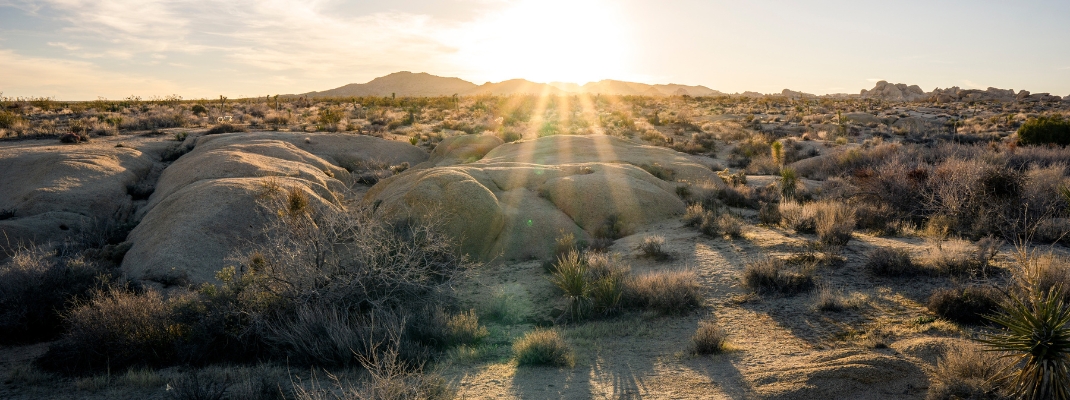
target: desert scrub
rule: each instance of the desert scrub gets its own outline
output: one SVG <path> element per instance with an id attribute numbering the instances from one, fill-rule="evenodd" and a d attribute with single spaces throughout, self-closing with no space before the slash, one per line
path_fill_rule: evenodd
<path id="1" fill-rule="evenodd" d="M 657 235 L 645 237 L 639 247 L 640 252 L 642 257 L 649 258 L 660 261 L 664 261 L 670 259 L 671 255 L 664 250 L 664 246 L 665 240 L 663 236 Z"/>
<path id="2" fill-rule="evenodd" d="M 850 241 L 855 223 L 854 210 L 846 204 L 840 202 L 828 201 L 814 203 L 815 210 L 814 215 L 815 220 L 814 223 L 815 230 L 821 243 L 827 246 L 844 246 Z"/>
<path id="3" fill-rule="evenodd" d="M 558 259 L 552 268 L 550 281 L 563 292 L 566 300 L 566 311 L 564 316 L 572 320 L 583 320 L 593 313 L 608 315 L 618 311 L 623 295 L 624 281 L 630 272 L 627 266 L 623 265 L 617 258 L 603 253 L 581 253 L 573 251 Z"/>
<path id="4" fill-rule="evenodd" d="M 1070 354 L 1070 306 L 1063 299 L 1063 294 L 1053 289 L 1046 292 L 1033 291 L 1005 302 L 997 314 L 989 319 L 1002 328 L 999 332 L 986 335 L 981 341 L 989 350 L 1007 352 L 1015 364 L 1015 368 L 1005 370 L 1008 374 L 1008 388 L 1014 397 L 1032 399 L 1070 399 Z"/>
<path id="5" fill-rule="evenodd" d="M 789 265 L 783 260 L 775 258 L 767 258 L 747 263 L 744 269 L 742 279 L 744 285 L 757 292 L 771 291 L 783 294 L 794 294 L 810 290 L 814 285 L 812 267 L 797 267 Z"/>
<path id="6" fill-rule="evenodd" d="M 701 355 L 718 354 L 726 351 L 727 337 L 727 333 L 717 324 L 713 321 L 703 320 L 698 323 L 697 328 L 691 339 L 693 353 Z"/>
<path id="7" fill-rule="evenodd" d="M 207 130 L 205 134 L 207 135 L 240 132 L 244 132 L 247 130 L 242 126 L 229 123 L 220 123 Z"/>
<path id="8" fill-rule="evenodd" d="M 572 349 L 564 339 L 559 331 L 555 329 L 537 329 L 526 334 L 513 345 L 514 356 L 519 366 L 545 366 L 572 367 L 575 363 L 575 358 Z"/>
<path id="9" fill-rule="evenodd" d="M 946 288 L 938 289 L 929 297 L 927 306 L 930 311 L 941 317 L 955 322 L 978 325 L 986 322 L 985 316 L 990 315 L 998 310 L 1003 296 L 999 290 L 993 287 L 983 286 L 968 286 L 959 288 Z"/>
<path id="10" fill-rule="evenodd" d="M 850 309 L 856 309 L 860 307 L 865 298 L 857 294 L 854 296 L 846 296 L 842 290 L 834 288 L 827 284 L 816 285 L 816 289 L 814 293 L 813 308 L 818 311 L 829 312 L 841 312 Z"/>
<path id="11" fill-rule="evenodd" d="M 496 321 L 505 324 L 514 324 L 522 320 L 524 311 L 517 293 L 522 291 L 518 285 L 509 285 L 511 286 L 500 287 L 495 290 L 490 300 L 486 305 L 486 317 L 493 321 Z"/>
<path id="12" fill-rule="evenodd" d="M 695 272 L 691 270 L 680 270 L 678 271 L 657 271 L 647 273 L 625 280 L 624 294 L 625 304 L 630 307 L 656 310 L 664 314 L 680 314 L 702 306 L 704 299 L 701 285 Z"/>
<path id="13" fill-rule="evenodd" d="M 63 331 L 63 314 L 74 304 L 78 304 L 91 298 L 95 288 L 115 282 L 119 275 L 114 266 L 87 260 L 80 256 L 64 258 L 55 257 L 53 251 L 36 246 L 18 248 L 8 260 L 0 266 L 0 344 L 28 343 L 56 339 Z"/>
<path id="14" fill-rule="evenodd" d="M 689 206 L 688 207 L 683 218 L 685 224 L 696 228 L 705 235 L 713 237 L 721 237 L 725 236 L 738 237 L 742 236 L 742 220 L 733 214 L 726 212 L 720 212 L 708 209 L 702 204 L 696 203 Z"/>
<path id="15" fill-rule="evenodd" d="M 1057 144 L 1063 146 L 1070 145 L 1070 121 L 1059 115 L 1052 116 L 1043 116 L 1027 120 L 1017 131 L 1020 143 L 1028 145 Z"/>
<path id="16" fill-rule="evenodd" d="M 933 383 L 926 398 L 930 400 L 974 399 L 1011 399 L 1012 397 L 1001 388 L 998 382 L 1001 377 L 1003 369 L 1007 367 L 1007 360 L 998 353 L 987 351 L 982 347 L 969 343 L 962 343 L 949 347 L 943 356 L 938 359 L 933 375 Z"/>
<path id="17" fill-rule="evenodd" d="M 172 363 L 182 339 L 182 330 L 175 327 L 169 305 L 158 292 L 153 291 L 137 294 L 121 288 L 99 289 L 91 299 L 73 308 L 65 317 L 68 329 L 61 341 L 52 346 L 38 362 L 44 369 L 65 372 L 100 371 L 110 368 L 119 370 L 135 365 L 160 366 Z"/>
<path id="18" fill-rule="evenodd" d="M 998 241 L 991 238 L 979 240 L 975 245 L 959 238 L 940 243 L 930 250 L 925 262 L 933 271 L 944 275 L 959 276 L 987 276 L 991 261 L 998 252 Z"/>
<path id="19" fill-rule="evenodd" d="M 927 272 L 925 270 L 916 265 L 911 256 L 910 252 L 904 249 L 886 247 L 882 247 L 873 250 L 867 254 L 864 268 L 874 275 L 881 276 L 889 276 L 893 277 L 897 276 L 916 275 Z"/>
<path id="20" fill-rule="evenodd" d="M 793 201 L 783 201 L 778 204 L 778 213 L 781 218 L 780 222 L 782 226 L 793 230 L 799 233 L 813 233 L 815 230 L 814 220 L 815 216 L 813 207 L 807 207 L 800 203 Z"/>

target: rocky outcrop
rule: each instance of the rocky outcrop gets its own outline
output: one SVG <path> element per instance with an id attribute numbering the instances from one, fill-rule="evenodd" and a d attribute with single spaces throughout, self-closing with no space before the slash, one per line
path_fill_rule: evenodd
<path id="1" fill-rule="evenodd" d="M 873 99 L 877 99 L 889 101 L 918 101 L 928 97 L 924 91 L 918 85 L 895 84 L 891 84 L 884 80 L 878 82 L 873 89 L 867 91 L 863 89 L 860 94 L 860 98 Z"/>
<path id="2" fill-rule="evenodd" d="M 818 98 L 818 96 L 808 93 L 798 91 L 794 91 L 789 89 L 783 89 L 780 95 L 793 99 L 809 99 Z"/>
<path id="3" fill-rule="evenodd" d="M 204 136 L 197 139 L 193 150 L 176 161 L 163 172 L 151 197 L 139 213 L 140 222 L 126 239 L 133 244 L 122 263 L 123 271 L 133 278 L 150 280 L 202 282 L 214 279 L 215 272 L 224 267 L 226 257 L 246 243 L 256 241 L 271 217 L 261 206 L 260 201 L 275 190 L 295 188 L 304 192 L 314 206 L 339 205 L 348 191 L 350 173 L 338 165 L 357 160 L 379 160 L 385 163 L 418 163 L 426 159 L 427 155 L 408 143 L 389 141 L 368 136 L 329 134 L 300 135 L 272 132 L 258 132 Z"/>
<path id="4" fill-rule="evenodd" d="M 80 145 L 54 145 L 51 140 L 48 145 L 40 145 L 40 141 L 28 141 L 0 149 L 0 171 L 5 171 L 0 183 L 0 250 L 8 250 L 20 244 L 58 243 L 80 230 L 96 225 L 126 220 L 133 212 L 136 199 L 140 197 L 139 186 L 140 180 L 151 172 L 158 159 L 158 155 L 128 147 L 92 143 Z"/>
<path id="5" fill-rule="evenodd" d="M 1014 101 L 1017 97 L 1013 89 L 1001 89 L 989 87 L 987 90 L 965 89 L 960 89 L 958 86 L 945 89 L 936 88 L 930 95 L 929 100 L 942 103 L 964 101 L 990 101 L 994 100 L 1003 101 Z M 1029 92 L 1023 91 L 1027 97 Z"/>
<path id="6" fill-rule="evenodd" d="M 432 152 L 427 162 L 418 166 L 417 168 L 427 168 L 435 166 L 446 166 L 476 161 L 481 159 L 490 151 L 504 143 L 500 138 L 492 135 L 460 135 L 447 138 L 441 141 Z"/>
<path id="7" fill-rule="evenodd" d="M 681 214 L 686 207 L 674 192 L 677 184 L 654 176 L 644 169 L 655 166 L 669 170 L 676 181 L 707 181 L 721 184 L 713 171 L 695 161 L 690 156 L 660 147 L 644 146 L 608 136 L 574 136 L 558 135 L 528 141 L 499 145 L 478 161 L 430 168 L 420 168 L 383 180 L 366 194 L 365 201 L 374 205 L 385 215 L 396 218 L 408 217 L 429 218 L 441 223 L 452 236 L 459 239 L 463 252 L 482 260 L 546 258 L 551 255 L 555 238 L 562 233 L 572 233 L 581 241 L 599 235 L 627 233 L 643 226 Z"/>

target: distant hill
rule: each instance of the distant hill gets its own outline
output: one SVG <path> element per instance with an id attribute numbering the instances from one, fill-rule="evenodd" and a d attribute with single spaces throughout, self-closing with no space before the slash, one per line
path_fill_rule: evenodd
<path id="1" fill-rule="evenodd" d="M 304 93 L 310 97 L 346 97 L 369 96 L 391 96 L 392 93 L 403 97 L 413 97 L 450 96 L 454 94 L 464 94 L 479 87 L 473 83 L 457 78 L 442 77 L 424 73 L 414 73 L 406 71 L 401 71 L 377 78 L 363 84 L 349 84 L 338 88 L 317 92 Z"/>
<path id="2" fill-rule="evenodd" d="M 673 84 L 652 85 L 625 81 L 607 80 L 580 85 L 566 82 L 537 83 L 522 79 L 514 79 L 501 82 L 488 82 L 480 86 L 458 78 L 442 77 L 425 73 L 415 73 L 403 71 L 383 76 L 362 84 L 349 84 L 338 88 L 301 94 L 300 96 L 321 97 L 389 96 L 393 94 L 404 97 L 411 97 L 491 94 L 498 95 L 530 94 L 541 95 L 563 95 L 584 93 L 614 95 L 659 96 L 685 95 L 696 96 L 716 96 L 724 93 L 701 86 L 692 86 Z"/>
<path id="3" fill-rule="evenodd" d="M 560 95 L 568 93 L 561 89 L 547 84 L 533 82 L 522 79 L 513 79 L 495 83 L 489 82 L 483 85 L 477 87 L 462 94 L 473 95 L 510 95 L 521 94 L 544 95 Z"/>

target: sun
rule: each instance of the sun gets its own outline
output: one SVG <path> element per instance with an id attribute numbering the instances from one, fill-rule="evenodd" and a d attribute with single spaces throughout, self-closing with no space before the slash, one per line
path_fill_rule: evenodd
<path id="1" fill-rule="evenodd" d="M 453 56 L 456 63 L 487 80 L 499 80 L 523 78 L 538 82 L 554 81 L 584 83 L 627 74 L 630 63 L 630 31 L 619 7 L 611 2 L 596 0 L 527 0 L 491 13 L 459 30 L 454 45 L 458 50 Z"/>

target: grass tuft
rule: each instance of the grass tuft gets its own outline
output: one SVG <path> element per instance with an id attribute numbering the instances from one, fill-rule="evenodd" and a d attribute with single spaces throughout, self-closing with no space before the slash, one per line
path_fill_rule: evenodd
<path id="1" fill-rule="evenodd" d="M 526 334 L 515 343 L 513 347 L 514 356 L 520 366 L 545 366 L 572 367 L 575 363 L 575 357 L 572 349 L 564 339 L 559 331 L 554 329 L 537 329 Z"/>

